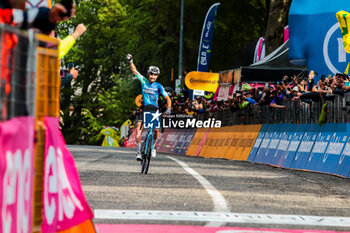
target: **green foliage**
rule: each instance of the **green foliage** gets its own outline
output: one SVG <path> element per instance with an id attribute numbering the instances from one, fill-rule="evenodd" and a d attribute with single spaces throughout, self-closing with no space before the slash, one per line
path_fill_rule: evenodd
<path id="1" fill-rule="evenodd" d="M 102 143 L 102 137 L 99 133 L 103 126 L 112 126 L 119 127 L 124 122 L 135 107 L 134 99 L 140 92 L 140 84 L 130 79 L 131 73 L 125 58 L 127 53 L 133 54 L 135 63 L 140 73 L 145 74 L 148 66 L 153 65 L 160 67 L 161 74 L 158 80 L 164 86 L 175 86 L 170 80 L 172 67 L 174 70 L 174 76 L 177 76 L 180 22 L 180 1 L 168 0 L 74 0 L 77 6 L 76 17 L 59 24 L 56 30 L 57 37 L 62 38 L 73 32 L 76 25 L 83 22 L 87 28 L 86 33 L 78 39 L 76 44 L 60 63 L 63 68 L 68 62 L 73 62 L 79 71 L 79 76 L 70 87 L 62 88 L 61 101 L 61 109 L 62 131 L 68 143 L 97 144 Z M 222 0 L 215 22 L 215 27 L 213 41 L 213 50 L 210 62 L 210 70 L 217 71 L 229 69 L 237 51 L 251 41 L 264 34 L 266 28 L 268 12 L 267 7 L 268 0 L 253 0 L 249 1 L 233 0 Z M 198 47 L 204 19 L 209 7 L 217 1 L 209 0 L 185 0 L 184 29 L 184 71 L 194 71 L 197 65 Z"/>

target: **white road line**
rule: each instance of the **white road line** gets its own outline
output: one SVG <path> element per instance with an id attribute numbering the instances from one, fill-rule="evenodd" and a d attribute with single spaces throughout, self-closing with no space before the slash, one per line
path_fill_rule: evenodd
<path id="1" fill-rule="evenodd" d="M 94 211 L 95 219 L 116 220 L 152 220 L 175 221 L 194 221 L 205 222 L 209 221 L 225 223 L 239 223 L 262 224 L 273 224 L 296 225 L 301 226 L 305 225 L 318 226 L 345 227 L 350 227 L 350 217 L 331 217 L 315 216 L 293 215 L 260 214 L 225 213 L 219 212 L 204 212 L 170 211 L 155 211 L 133 210 L 118 210 L 96 209 Z"/>
<path id="2" fill-rule="evenodd" d="M 88 148 L 78 148 L 68 147 L 69 151 L 77 151 L 86 152 L 84 151 L 89 152 L 100 152 L 113 153 L 130 154 L 136 154 L 136 150 L 134 151 L 126 151 L 114 149 L 104 149 Z"/>
<path id="3" fill-rule="evenodd" d="M 186 171 L 199 181 L 198 182 L 205 188 L 205 189 L 212 198 L 214 203 L 214 211 L 217 212 L 230 212 L 230 210 L 225 199 L 217 189 L 207 180 L 197 172 L 191 168 L 185 163 L 175 158 L 169 156 L 165 156 L 168 158 L 178 163 Z M 218 223 L 214 221 L 210 221 L 206 226 L 214 226 L 216 227 L 224 225 L 222 223 Z"/>

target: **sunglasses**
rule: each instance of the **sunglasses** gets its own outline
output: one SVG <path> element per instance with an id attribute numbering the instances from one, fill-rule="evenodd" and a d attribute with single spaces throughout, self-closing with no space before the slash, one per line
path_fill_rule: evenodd
<path id="1" fill-rule="evenodd" d="M 159 75 L 159 74 L 151 72 L 149 72 L 149 75 Z"/>

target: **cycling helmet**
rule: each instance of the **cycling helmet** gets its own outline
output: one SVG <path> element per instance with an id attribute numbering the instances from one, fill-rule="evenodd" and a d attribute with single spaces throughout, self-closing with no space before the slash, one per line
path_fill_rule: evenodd
<path id="1" fill-rule="evenodd" d="M 150 74 L 152 73 L 153 74 L 159 75 L 160 73 L 160 69 L 158 67 L 154 66 L 150 66 L 148 69 L 147 73 Z"/>

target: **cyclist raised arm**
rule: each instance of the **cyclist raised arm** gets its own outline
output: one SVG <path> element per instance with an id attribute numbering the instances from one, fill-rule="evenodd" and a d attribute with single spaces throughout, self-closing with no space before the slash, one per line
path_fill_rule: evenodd
<path id="1" fill-rule="evenodd" d="M 142 94 L 144 105 L 144 111 L 149 112 L 157 111 L 159 108 L 158 104 L 158 100 L 159 94 L 163 95 L 167 102 L 167 109 L 165 114 L 171 114 L 171 100 L 164 88 L 161 84 L 156 82 L 157 78 L 159 77 L 160 71 L 159 67 L 154 66 L 150 66 L 147 71 L 148 79 L 143 76 L 138 72 L 134 63 L 132 55 L 128 53 L 127 58 L 129 62 L 131 71 L 141 83 L 142 87 Z M 137 118 L 137 125 L 136 144 L 137 152 L 136 159 L 141 161 L 141 142 L 142 126 L 141 128 L 142 120 L 142 116 Z M 154 145 L 159 135 L 159 130 L 155 130 L 153 136 L 154 134 Z M 152 152 L 152 157 L 156 157 L 156 151 L 154 148 Z"/>

